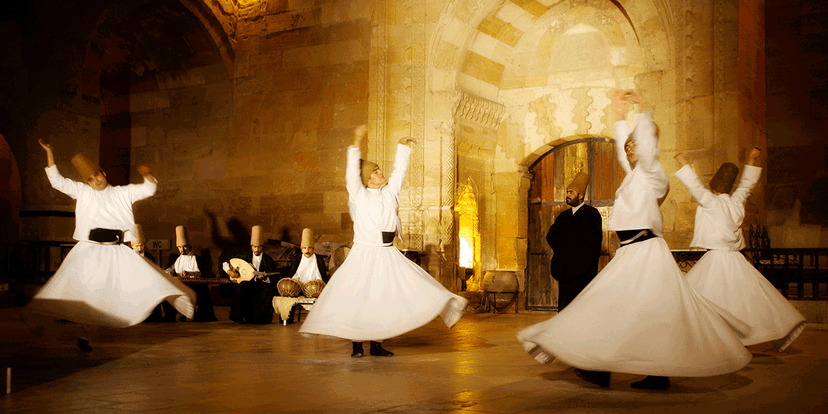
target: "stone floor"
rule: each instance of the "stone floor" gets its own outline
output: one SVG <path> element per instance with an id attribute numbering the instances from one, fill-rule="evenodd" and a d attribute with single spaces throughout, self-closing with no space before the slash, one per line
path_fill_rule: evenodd
<path id="1" fill-rule="evenodd" d="M 754 361 L 737 373 L 708 378 L 673 378 L 673 386 L 668 391 L 640 391 L 629 387 L 641 375 L 613 374 L 611 387 L 602 389 L 579 380 L 571 368 L 558 363 L 540 365 L 522 351 L 514 336 L 517 330 L 552 316 L 539 313 L 467 315 L 450 331 L 439 321 L 384 343 L 397 356 L 350 358 L 350 344 L 342 340 L 306 339 L 298 334 L 299 325 L 240 326 L 227 321 L 225 308 L 216 309 L 223 321 L 207 323 L 144 324 L 126 329 L 97 329 L 91 333 L 93 352 L 79 353 L 74 345 L 78 328 L 71 324 L 54 325 L 43 338 L 32 335 L 18 319 L 20 308 L 0 309 L 1 367 L 12 367 L 12 394 L 0 396 L 0 412 L 101 413 L 161 412 L 198 413 L 286 412 L 309 413 L 425 413 L 429 412 L 502 413 L 828 413 L 828 334 L 823 325 L 813 325 L 784 353 L 767 352 L 766 346 L 753 346 Z"/>

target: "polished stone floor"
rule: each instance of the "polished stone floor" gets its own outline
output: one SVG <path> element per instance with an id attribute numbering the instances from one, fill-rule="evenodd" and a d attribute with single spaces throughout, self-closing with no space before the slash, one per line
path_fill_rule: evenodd
<path id="1" fill-rule="evenodd" d="M 813 325 L 784 353 L 767 352 L 766 346 L 752 346 L 753 362 L 737 373 L 705 378 L 673 378 L 673 386 L 668 391 L 640 391 L 629 387 L 641 375 L 613 374 L 611 387 L 602 389 L 577 379 L 572 368 L 556 363 L 541 366 L 523 352 L 514 335 L 519 329 L 552 316 L 540 313 L 468 314 L 450 331 L 439 321 L 384 343 L 397 356 L 350 358 L 350 343 L 342 340 L 306 339 L 298 334 L 299 325 L 238 326 L 226 320 L 227 309 L 219 307 L 216 312 L 223 321 L 206 323 L 152 323 L 124 329 L 97 329 L 91 333 L 93 351 L 81 354 L 74 345 L 78 328 L 72 324 L 53 325 L 43 337 L 34 336 L 18 319 L 20 308 L 0 309 L 0 331 L 2 335 L 1 368 L 12 367 L 12 394 L 0 396 L 0 412 L 101 413 L 165 412 L 188 413 L 426 413 L 431 412 L 498 413 L 828 413 L 828 333 L 822 325 Z"/>

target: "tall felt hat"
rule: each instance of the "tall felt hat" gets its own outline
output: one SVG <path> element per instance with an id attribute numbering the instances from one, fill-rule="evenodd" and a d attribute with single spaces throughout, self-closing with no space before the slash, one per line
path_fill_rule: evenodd
<path id="1" fill-rule="evenodd" d="M 726 162 L 721 165 L 710 182 L 710 188 L 713 190 L 723 194 L 729 194 L 738 175 L 739 169 L 734 163 Z"/>
<path id="2" fill-rule="evenodd" d="M 250 242 L 251 246 L 264 246 L 265 242 L 263 227 L 259 225 L 254 225 L 251 230 L 251 240 Z"/>
<path id="3" fill-rule="evenodd" d="M 313 230 L 309 228 L 304 228 L 302 234 L 301 245 L 299 246 L 304 247 L 313 247 L 314 245 L 314 235 Z"/>
<path id="4" fill-rule="evenodd" d="M 176 230 L 176 247 L 184 246 L 186 245 L 190 245 L 186 228 L 182 225 L 176 227 L 175 232 Z"/>
<path id="5" fill-rule="evenodd" d="M 571 189 L 577 192 L 582 195 L 584 195 L 589 182 L 589 175 L 583 172 L 578 172 L 574 178 L 571 182 L 567 187 L 567 189 Z"/>
<path id="6" fill-rule="evenodd" d="M 142 225 L 138 224 L 135 224 L 134 234 L 135 240 L 132 242 L 135 244 L 146 244 L 146 241 L 143 230 Z"/>
<path id="7" fill-rule="evenodd" d="M 363 185 L 367 185 L 372 173 L 379 167 L 378 164 L 374 163 L 370 161 L 364 160 L 361 159 L 361 176 Z"/>
<path id="8" fill-rule="evenodd" d="M 99 165 L 91 160 L 85 154 L 79 153 L 72 158 L 71 162 L 83 180 L 86 181 L 86 179 L 102 170 Z"/>

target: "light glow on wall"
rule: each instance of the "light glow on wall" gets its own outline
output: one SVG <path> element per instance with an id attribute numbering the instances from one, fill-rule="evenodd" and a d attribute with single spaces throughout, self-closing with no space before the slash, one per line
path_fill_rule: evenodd
<path id="1" fill-rule="evenodd" d="M 474 270 L 474 274 L 466 282 L 466 290 L 472 291 L 481 289 L 480 283 L 481 277 L 480 263 L 481 254 L 480 247 L 481 241 L 479 229 L 478 206 L 474 190 L 474 186 L 470 178 L 468 178 L 466 184 L 459 185 L 456 200 L 455 210 L 457 213 L 459 255 L 458 266 L 465 268 Z"/>

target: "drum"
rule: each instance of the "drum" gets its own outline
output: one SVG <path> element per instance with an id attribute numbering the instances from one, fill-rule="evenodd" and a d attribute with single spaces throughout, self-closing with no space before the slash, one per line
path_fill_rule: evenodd
<path id="1" fill-rule="evenodd" d="M 305 297 L 312 298 L 318 298 L 322 290 L 326 284 L 322 280 L 313 280 L 305 283 L 302 289 Z"/>
<path id="2" fill-rule="evenodd" d="M 286 297 L 299 297 L 302 293 L 302 285 L 298 282 L 290 278 L 285 278 L 277 281 L 277 289 L 280 295 Z"/>

